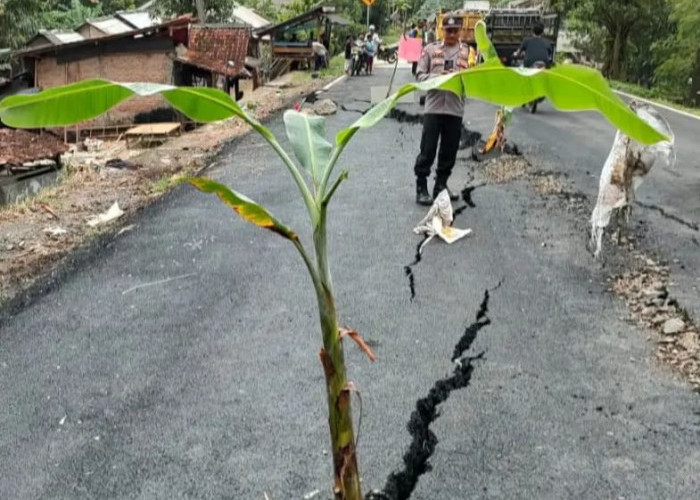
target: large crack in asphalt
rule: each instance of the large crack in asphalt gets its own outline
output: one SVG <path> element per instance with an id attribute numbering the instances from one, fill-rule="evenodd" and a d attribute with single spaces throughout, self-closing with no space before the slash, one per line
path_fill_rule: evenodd
<path id="1" fill-rule="evenodd" d="M 667 219 L 678 223 L 695 231 L 700 231 L 700 225 L 692 221 L 689 221 L 668 212 L 663 208 L 656 205 L 651 204 L 647 204 L 639 201 L 635 201 L 635 204 L 643 208 L 652 210 L 656 211 L 663 217 Z"/>
<path id="2" fill-rule="evenodd" d="M 399 123 L 418 124 L 422 124 L 424 119 L 424 114 L 420 113 L 413 113 L 394 107 L 387 115 L 388 118 L 398 121 Z M 482 136 L 481 132 L 469 130 L 462 122 L 461 127 L 461 132 L 459 148 L 461 150 L 471 147 L 478 143 Z"/>
<path id="3" fill-rule="evenodd" d="M 417 124 L 422 124 L 424 120 L 424 114 L 420 113 L 413 113 L 394 107 L 389 112 L 386 117 L 394 120 L 400 123 Z M 469 130 L 462 122 L 459 149 L 462 150 L 476 146 L 481 140 L 482 136 L 481 132 Z M 347 112 L 352 112 L 364 115 L 373 107 L 363 109 L 350 108 L 340 103 L 340 109 Z M 401 134 L 403 135 L 402 129 L 400 129 Z"/>
<path id="4" fill-rule="evenodd" d="M 450 376 L 437 380 L 424 398 L 419 399 L 407 425 L 407 429 L 412 437 L 408 450 L 403 457 L 403 468 L 390 474 L 382 490 L 374 490 L 365 495 L 365 500 L 409 500 L 421 476 L 433 469 L 429 461 L 436 449 L 438 439 L 429 426 L 440 416 L 439 405 L 446 402 L 453 391 L 465 388 L 469 385 L 474 367 L 473 362 L 483 358 L 484 352 L 474 356 L 464 356 L 465 352 L 470 348 L 480 330 L 491 323 L 487 315 L 490 295 L 487 289 L 476 315 L 476 320 L 466 327 L 463 334 L 455 346 L 452 357 L 454 368 Z M 499 283 L 493 290 L 499 287 Z"/>
<path id="5" fill-rule="evenodd" d="M 414 261 L 404 267 L 404 272 L 408 279 L 410 293 L 411 297 L 410 298 L 412 302 L 416 295 L 415 290 L 415 277 L 413 271 L 413 267 L 421 261 L 422 257 L 422 246 L 429 237 L 430 236 L 426 234 L 422 240 L 417 244 L 415 254 Z"/>

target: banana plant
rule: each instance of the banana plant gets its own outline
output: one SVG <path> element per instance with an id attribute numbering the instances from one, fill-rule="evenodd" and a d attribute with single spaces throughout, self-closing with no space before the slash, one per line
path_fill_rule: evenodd
<path id="1" fill-rule="evenodd" d="M 145 96 L 159 94 L 173 106 L 195 121 L 212 122 L 236 117 L 247 123 L 266 140 L 296 184 L 309 217 L 313 232 L 313 253 L 306 249 L 296 233 L 261 205 L 229 187 L 205 178 L 189 178 L 188 182 L 203 192 L 215 194 L 244 220 L 283 236 L 295 246 L 307 269 L 316 294 L 322 341 L 319 357 L 325 376 L 334 476 L 332 486 L 336 500 L 360 500 L 362 496 L 351 408 L 351 394 L 356 390 L 346 373 L 342 339 L 350 338 L 374 361 L 375 356 L 357 331 L 339 326 L 328 256 L 327 211 L 335 191 L 348 176 L 347 170 L 334 175 L 341 154 L 355 133 L 378 123 L 404 94 L 418 90 L 441 89 L 503 106 L 518 106 L 539 97 L 547 97 L 557 109 L 570 111 L 597 110 L 625 134 L 643 144 L 652 144 L 668 138 L 635 114 L 610 90 L 602 76 L 595 70 L 578 66 L 563 66 L 548 70 L 520 70 L 504 67 L 491 58 L 477 67 L 423 82 L 406 84 L 393 95 L 372 108 L 355 122 L 338 133 L 333 145 L 325 138 L 325 119 L 291 110 L 284 112 L 283 121 L 296 161 L 283 149 L 271 131 L 245 112 L 226 94 L 216 89 L 179 87 L 149 83 L 120 83 L 101 80 L 89 80 L 47 90 L 35 95 L 10 96 L 0 102 L 0 120 L 12 127 L 29 128 L 69 126 L 95 118 L 133 95 Z M 477 28 L 483 32 L 481 52 L 491 50 L 481 22 Z"/>

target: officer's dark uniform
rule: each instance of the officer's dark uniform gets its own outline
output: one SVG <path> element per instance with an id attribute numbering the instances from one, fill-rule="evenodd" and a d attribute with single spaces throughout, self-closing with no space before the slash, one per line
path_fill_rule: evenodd
<path id="1" fill-rule="evenodd" d="M 465 98 L 450 91 L 429 90 L 426 97 L 423 129 L 419 155 L 417 156 L 414 169 L 417 181 L 417 203 L 424 205 L 430 205 L 432 201 L 427 189 L 427 179 L 430 174 L 431 167 L 437 153 L 438 159 L 436 171 L 436 179 L 433 191 L 434 198 L 447 186 L 447 182 L 455 162 L 461 135 L 461 127 L 464 110 Z M 416 79 L 422 81 L 442 74 L 445 69 L 445 61 L 451 61 L 454 69 L 468 69 L 469 47 L 459 43 L 450 47 L 441 42 L 435 42 L 425 47 L 418 63 Z M 443 27 L 461 27 L 461 18 L 446 16 L 443 22 Z M 451 199 L 457 199 L 451 192 Z M 438 140 L 441 144 L 438 153 Z"/>

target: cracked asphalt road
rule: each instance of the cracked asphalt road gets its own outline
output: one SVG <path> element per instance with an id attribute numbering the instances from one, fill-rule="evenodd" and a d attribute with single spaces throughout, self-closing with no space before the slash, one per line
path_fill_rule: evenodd
<path id="1" fill-rule="evenodd" d="M 604 290 L 609 269 L 585 252 L 586 221 L 561 209 L 556 200 L 539 197 L 523 182 L 479 187 L 471 194 L 476 206 L 460 214 L 458 227 L 471 227 L 474 234 L 452 245 L 430 242 L 414 272 L 416 296 L 412 302 L 403 267 L 413 260 L 418 237 L 410 230 L 425 212 L 414 203 L 413 165 L 421 127 L 387 120 L 355 137 L 339 163 L 351 173 L 334 198 L 330 214 L 331 259 L 341 324 L 360 330 L 379 358 L 373 365 L 350 343 L 346 347 L 350 377 L 362 392 L 363 416 L 358 455 L 365 489 L 381 488 L 391 472 L 398 469 L 411 438 L 405 427 L 417 399 L 454 368 L 450 360 L 455 344 L 473 319 L 485 289 L 504 283 L 489 298 L 490 327 L 481 331 L 467 355 L 486 353 L 475 364 L 469 387 L 452 393 L 431 429 L 438 438 L 431 471 L 421 477 L 412 499 L 519 498 L 695 499 L 700 488 L 700 399 L 652 360 L 653 348 L 642 331 L 624 321 L 625 305 Z M 322 371 L 317 356 L 320 338 L 312 286 L 293 247 L 283 239 L 242 222 L 215 198 L 182 186 L 135 219 L 136 228 L 88 252 L 46 293 L 19 310 L 5 311 L 0 322 L 0 499 L 264 499 L 295 499 L 317 489 L 326 498 L 331 476 Z M 568 174 L 567 183 L 594 199 L 598 174 L 612 142 L 613 129 L 595 114 L 557 114 L 545 105 L 535 117 L 517 111 L 511 135 L 534 165 Z M 260 138 L 251 135 L 232 144 L 209 174 L 260 202 L 309 241 L 308 222 L 292 181 Z M 678 169 L 652 172 L 638 198 L 685 219 L 700 221 L 697 121 L 668 115 L 678 139 Z M 639 206 L 633 217 L 646 221 L 644 243 L 672 262 L 673 293 L 687 308 L 700 307 L 696 287 L 700 269 L 694 231 Z M 389 73 L 382 69 L 372 78 L 355 78 L 333 87 L 327 96 L 351 108 L 365 108 L 370 85 L 388 81 Z M 494 119 L 491 106 L 470 102 L 464 115 L 469 127 L 487 133 Z M 462 151 L 451 184 L 458 188 L 470 178 L 469 151 Z M 329 137 L 356 119 L 358 113 L 342 110 L 328 120 Z M 281 116 L 269 127 L 284 140 Z M 182 278 L 147 287 L 133 288 L 173 277 Z M 397 78 L 406 82 L 411 74 L 403 70 Z"/>

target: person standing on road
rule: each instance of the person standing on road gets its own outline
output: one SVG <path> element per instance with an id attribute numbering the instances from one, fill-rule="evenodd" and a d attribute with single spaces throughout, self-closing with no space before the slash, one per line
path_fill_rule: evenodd
<path id="1" fill-rule="evenodd" d="M 436 23 L 432 22 L 428 25 L 428 28 L 425 35 L 425 44 L 430 44 L 436 42 L 436 37 L 435 24 Z"/>
<path id="2" fill-rule="evenodd" d="M 429 90 L 426 97 L 423 127 L 419 153 L 416 159 L 414 170 L 416 178 L 416 203 L 429 206 L 442 190 L 448 189 L 452 201 L 458 199 L 446 186 L 454 165 L 460 141 L 465 98 L 450 91 L 442 90 Z M 443 41 L 426 46 L 418 63 L 416 79 L 420 81 L 468 68 L 469 48 L 458 41 L 461 27 L 461 18 L 449 13 L 443 20 Z M 438 158 L 432 199 L 428 191 L 427 182 L 437 152 Z"/>
<path id="3" fill-rule="evenodd" d="M 354 37 L 351 35 L 347 35 L 344 51 L 345 64 L 344 67 L 346 74 L 351 75 L 352 73 L 352 50 L 354 42 Z"/>
<path id="4" fill-rule="evenodd" d="M 365 54 L 367 67 L 366 72 L 370 75 L 372 74 L 374 57 L 376 53 L 376 46 L 371 33 L 367 33 L 365 40 Z"/>

